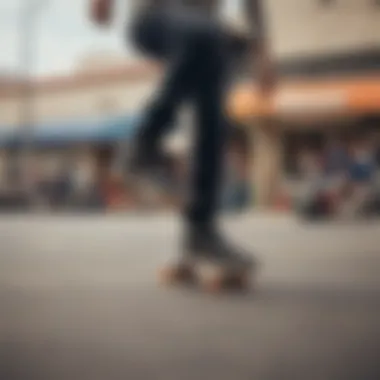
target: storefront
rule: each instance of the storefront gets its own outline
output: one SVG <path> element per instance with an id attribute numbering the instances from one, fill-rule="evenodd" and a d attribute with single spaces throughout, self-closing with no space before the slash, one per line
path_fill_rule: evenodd
<path id="1" fill-rule="evenodd" d="M 318 79 L 305 81 L 282 82 L 270 97 L 262 97 L 252 85 L 241 85 L 233 94 L 229 103 L 230 113 L 234 119 L 245 125 L 249 133 L 253 149 L 251 153 L 251 180 L 255 195 L 255 204 L 259 207 L 271 207 L 282 192 L 283 180 L 287 167 L 292 166 L 288 159 L 296 154 L 291 152 L 291 145 L 295 143 L 296 137 L 310 141 L 305 145 L 312 149 L 317 149 L 338 134 L 342 136 L 361 129 L 368 125 L 367 120 L 372 120 L 372 127 L 380 115 L 380 77 L 376 76 L 366 77 L 335 79 Z"/>

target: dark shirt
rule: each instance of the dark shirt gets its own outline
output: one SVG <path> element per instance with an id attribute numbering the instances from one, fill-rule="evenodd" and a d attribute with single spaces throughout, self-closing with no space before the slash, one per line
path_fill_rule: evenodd
<path id="1" fill-rule="evenodd" d="M 367 183 L 371 181 L 375 172 L 376 168 L 375 162 L 370 159 L 363 161 L 354 159 L 350 162 L 349 169 L 349 173 L 350 177 L 354 182 L 359 183 Z"/>
<path id="2" fill-rule="evenodd" d="M 217 15 L 222 1 L 220 0 L 136 0 L 133 4 L 133 11 L 136 15 L 148 9 L 160 8 L 169 6 L 180 7 L 202 11 L 209 15 Z M 248 15 L 250 27 L 255 36 L 255 39 L 262 40 L 265 36 L 265 25 L 263 5 L 263 0 L 242 0 L 243 12 Z"/>
<path id="3" fill-rule="evenodd" d="M 183 6 L 188 7 L 195 9 L 203 10 L 211 12 L 215 10 L 218 2 L 217 0 L 136 0 L 133 4 L 133 9 L 137 12 L 148 9 L 153 9 L 155 8 Z"/>

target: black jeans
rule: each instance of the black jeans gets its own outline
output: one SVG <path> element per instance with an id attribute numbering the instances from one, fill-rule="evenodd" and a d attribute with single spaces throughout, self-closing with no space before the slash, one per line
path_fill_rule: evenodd
<path id="1" fill-rule="evenodd" d="M 213 224 L 219 203 L 219 191 L 222 171 L 223 149 L 226 137 L 226 122 L 223 111 L 229 53 L 226 35 L 216 22 L 201 14 L 164 9 L 157 11 L 149 11 L 139 17 L 134 24 L 132 32 L 135 45 L 149 57 L 166 61 L 168 68 L 163 82 L 145 111 L 143 120 L 136 140 L 149 149 L 157 147 L 164 134 L 169 131 L 175 121 L 180 106 L 186 101 L 190 101 L 195 108 L 195 140 L 193 146 L 193 163 L 190 184 L 191 188 L 189 201 L 185 211 L 185 217 L 190 224 Z"/>

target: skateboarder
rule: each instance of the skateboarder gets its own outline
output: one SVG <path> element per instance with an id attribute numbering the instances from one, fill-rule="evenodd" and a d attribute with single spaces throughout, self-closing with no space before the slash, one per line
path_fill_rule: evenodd
<path id="1" fill-rule="evenodd" d="M 191 197 L 184 211 L 185 227 L 184 249 L 187 254 L 230 266 L 249 268 L 255 264 L 253 258 L 226 242 L 219 232 L 216 220 L 223 164 L 223 149 L 227 136 L 226 122 L 223 109 L 232 45 L 254 37 L 257 56 L 263 59 L 263 19 L 260 10 L 259 0 L 246 0 L 247 11 L 252 17 L 251 24 L 254 28 L 249 35 L 243 37 L 241 29 L 231 28 L 217 18 L 217 9 L 221 2 L 217 0 L 175 0 L 138 0 L 130 2 L 133 14 L 130 32 L 137 48 L 148 56 L 164 62 L 167 68 L 165 79 L 146 109 L 134 145 L 134 151 L 129 163 L 134 171 L 142 174 L 153 173 L 163 160 L 160 141 L 174 124 L 180 106 L 185 102 L 191 102 L 195 110 L 195 140 L 193 154 L 194 163 L 191 175 Z M 107 25 L 111 21 L 112 7 L 112 0 L 93 0 L 92 8 L 93 16 L 99 24 Z M 267 68 L 262 59 L 261 70 L 262 78 L 269 78 Z M 264 85 L 271 83 L 263 80 Z"/>

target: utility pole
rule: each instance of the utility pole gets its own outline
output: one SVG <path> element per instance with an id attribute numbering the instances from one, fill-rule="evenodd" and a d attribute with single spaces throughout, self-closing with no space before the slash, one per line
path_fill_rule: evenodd
<path id="1" fill-rule="evenodd" d="M 31 167 L 30 165 L 33 151 L 33 136 L 35 124 L 35 101 L 33 79 L 33 73 L 36 55 L 36 50 L 38 18 L 43 7 L 47 2 L 44 0 L 23 0 L 19 10 L 19 23 L 20 69 L 22 77 L 20 91 L 20 110 L 19 131 L 16 152 L 16 177 L 17 185 L 23 193 L 29 197 L 33 196 L 29 175 Z"/>

